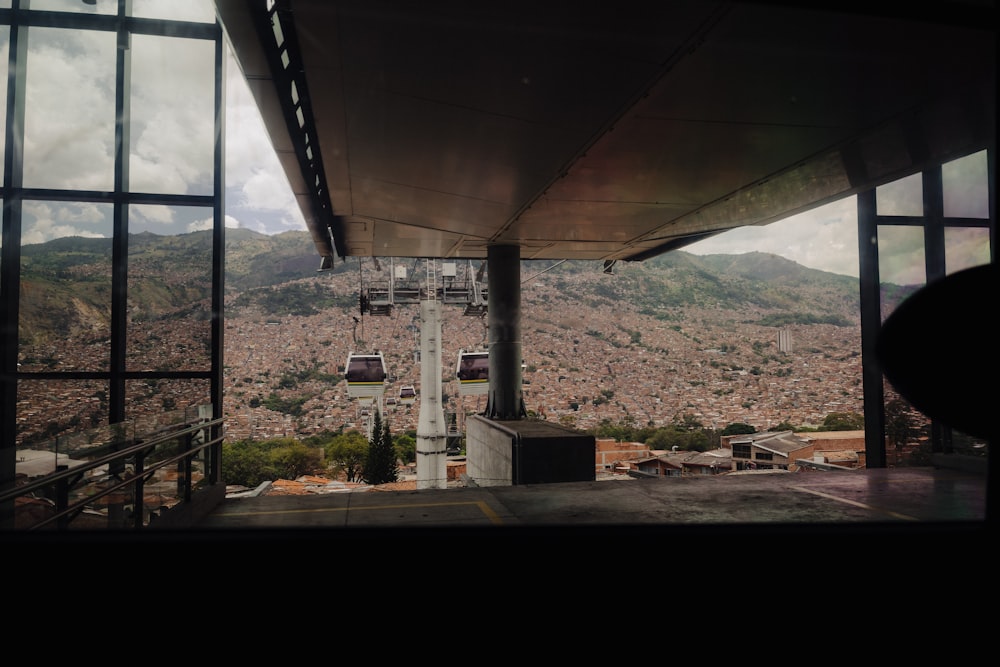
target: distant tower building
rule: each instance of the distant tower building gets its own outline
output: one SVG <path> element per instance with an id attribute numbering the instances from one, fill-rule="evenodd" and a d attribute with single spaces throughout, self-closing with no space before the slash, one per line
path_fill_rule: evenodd
<path id="1" fill-rule="evenodd" d="M 787 354 L 792 353 L 792 347 L 791 332 L 787 329 L 782 329 L 778 331 L 778 351 Z"/>

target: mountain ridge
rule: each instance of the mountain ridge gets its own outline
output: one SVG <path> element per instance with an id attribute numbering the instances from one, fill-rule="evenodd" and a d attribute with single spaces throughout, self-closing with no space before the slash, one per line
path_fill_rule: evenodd
<path id="1" fill-rule="evenodd" d="M 861 412 L 858 279 L 807 268 L 770 253 L 696 256 L 679 250 L 642 262 L 618 262 L 613 275 L 605 274 L 600 263 L 523 261 L 521 331 L 526 402 L 532 412 L 582 429 L 602 420 L 671 421 L 689 413 L 705 423 L 723 425 L 733 421 L 811 424 L 833 411 Z M 391 399 L 400 384 L 420 386 L 418 308 L 398 305 L 387 318 L 359 312 L 358 301 L 363 289 L 377 279 L 386 279 L 392 262 L 408 269 L 411 276 L 422 277 L 422 260 L 381 261 L 381 271 L 368 259 L 337 260 L 332 271 L 318 272 L 318 258 L 309 233 L 296 231 L 270 236 L 247 230 L 226 230 L 225 414 L 231 436 L 304 435 L 358 424 L 357 405 L 346 396 L 342 373 L 349 352 L 383 350 L 391 376 L 385 395 Z M 23 371 L 42 370 L 85 347 L 96 369 L 106 365 L 111 277 L 110 242 L 106 239 L 61 239 L 25 248 L 23 266 L 21 328 Z M 197 232 L 176 237 L 133 236 L 129 256 L 129 316 L 150 323 L 137 329 L 151 350 L 177 349 L 181 355 L 161 363 L 188 363 L 204 352 L 198 338 L 208 334 L 207 322 L 211 309 L 211 232 Z M 442 383 L 446 409 L 460 413 L 482 410 L 481 398 L 462 397 L 452 376 L 459 349 L 483 349 L 488 343 L 487 318 L 464 316 L 460 306 L 447 306 L 442 317 Z M 397 429 L 416 428 L 417 410 L 395 405 L 389 417 Z M 778 332 L 785 330 L 795 350 L 778 350 Z M 464 265 L 466 271 L 478 267 L 478 260 Z"/>

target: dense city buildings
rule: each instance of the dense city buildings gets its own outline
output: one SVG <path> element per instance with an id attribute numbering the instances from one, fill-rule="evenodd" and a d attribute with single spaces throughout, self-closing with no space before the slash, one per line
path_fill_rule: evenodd
<path id="1" fill-rule="evenodd" d="M 522 287 L 523 392 L 528 415 L 585 430 L 604 423 L 663 426 L 689 418 L 719 431 L 732 423 L 747 423 L 762 431 L 781 423 L 817 427 L 831 412 L 863 412 L 859 327 L 823 323 L 771 326 L 758 323 L 765 314 L 758 306 L 735 310 L 725 304 L 676 308 L 667 319 L 649 315 L 649 305 L 638 296 L 587 306 L 586 284 L 617 279 L 597 273 L 537 277 Z M 321 432 L 362 427 L 362 411 L 370 407 L 349 398 L 342 376 L 349 353 L 379 351 L 384 356 L 388 374 L 383 401 L 386 419 L 395 433 L 417 429 L 420 386 L 418 305 L 396 306 L 388 316 L 360 315 L 357 311 L 337 310 L 306 316 L 269 316 L 244 309 L 226 316 L 226 430 L 229 438 L 303 437 Z M 461 306 L 443 308 L 442 341 L 443 394 L 446 410 L 463 418 L 484 411 L 486 395 L 461 396 L 456 373 L 459 350 L 487 349 L 486 318 L 464 316 Z M 341 274 L 306 279 L 323 281 L 333 293 L 358 292 L 357 276 Z M 405 404 L 397 399 L 403 386 L 417 389 L 417 402 Z M 782 351 L 780 341 L 799 341 Z"/>
<path id="2" fill-rule="evenodd" d="M 863 413 L 857 282 L 844 276 L 813 271 L 774 256 L 742 256 L 748 266 L 734 271 L 724 255 L 731 276 L 680 252 L 668 262 L 623 265 L 611 276 L 585 263 L 564 266 L 524 264 L 521 309 L 522 390 L 528 416 L 587 431 L 605 424 L 641 427 L 683 423 L 720 431 L 732 423 L 746 423 L 763 432 L 778 425 L 819 426 L 830 413 Z M 224 339 L 224 414 L 228 439 L 298 438 L 353 429 L 363 432 L 375 406 L 351 396 L 344 376 L 349 355 L 380 353 L 387 373 L 381 405 L 393 434 L 417 429 L 421 392 L 419 304 L 396 304 L 377 316 L 357 308 L 364 286 L 372 284 L 380 272 L 366 264 L 316 274 L 307 234 L 291 233 L 277 237 L 254 235 L 246 241 L 234 235 L 228 270 Z M 110 356 L 109 313 L 79 298 L 61 302 L 59 317 L 71 325 L 57 330 L 33 327 L 34 310 L 26 310 L 20 357 L 21 370 L 36 373 L 102 369 Z M 22 444 L 37 448 L 50 438 L 105 427 L 109 395 L 108 382 L 81 377 L 76 380 L 22 382 L 19 393 L 18 427 Z M 140 368 L 172 371 L 207 367 L 208 299 L 196 305 L 204 314 L 196 326 L 164 305 L 141 297 L 130 314 L 131 348 L 147 350 Z M 449 303 L 442 306 L 442 399 L 450 422 L 462 433 L 466 416 L 485 411 L 487 394 L 463 391 L 458 376 L 460 354 L 488 350 L 488 314 Z M 209 380 L 131 380 L 127 418 L 134 423 L 209 402 Z M 277 253 L 286 275 L 261 284 L 259 274 L 245 269 Z M 768 274 L 788 272 L 780 287 L 765 286 L 751 277 L 762 265 Z M 187 286 L 183 270 L 163 275 L 163 294 Z M 143 267 L 144 254 L 132 262 Z"/>

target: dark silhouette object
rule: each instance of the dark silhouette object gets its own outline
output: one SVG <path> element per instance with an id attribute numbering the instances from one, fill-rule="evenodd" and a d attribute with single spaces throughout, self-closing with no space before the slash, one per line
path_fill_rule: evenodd
<path id="1" fill-rule="evenodd" d="M 997 265 L 993 263 L 960 271 L 928 284 L 906 299 L 885 321 L 877 337 L 875 352 L 886 378 L 898 392 L 923 414 L 969 435 L 995 440 L 999 432 L 1000 416 L 997 412 L 997 334 L 995 320 L 998 280 Z"/>

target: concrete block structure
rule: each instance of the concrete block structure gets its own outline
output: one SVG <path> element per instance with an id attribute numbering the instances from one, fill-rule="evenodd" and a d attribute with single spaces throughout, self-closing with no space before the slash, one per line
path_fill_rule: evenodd
<path id="1" fill-rule="evenodd" d="M 595 480 L 595 436 L 543 421 L 523 420 L 490 420 L 474 414 L 467 420 L 467 472 L 470 482 L 478 486 L 516 485 Z"/>

